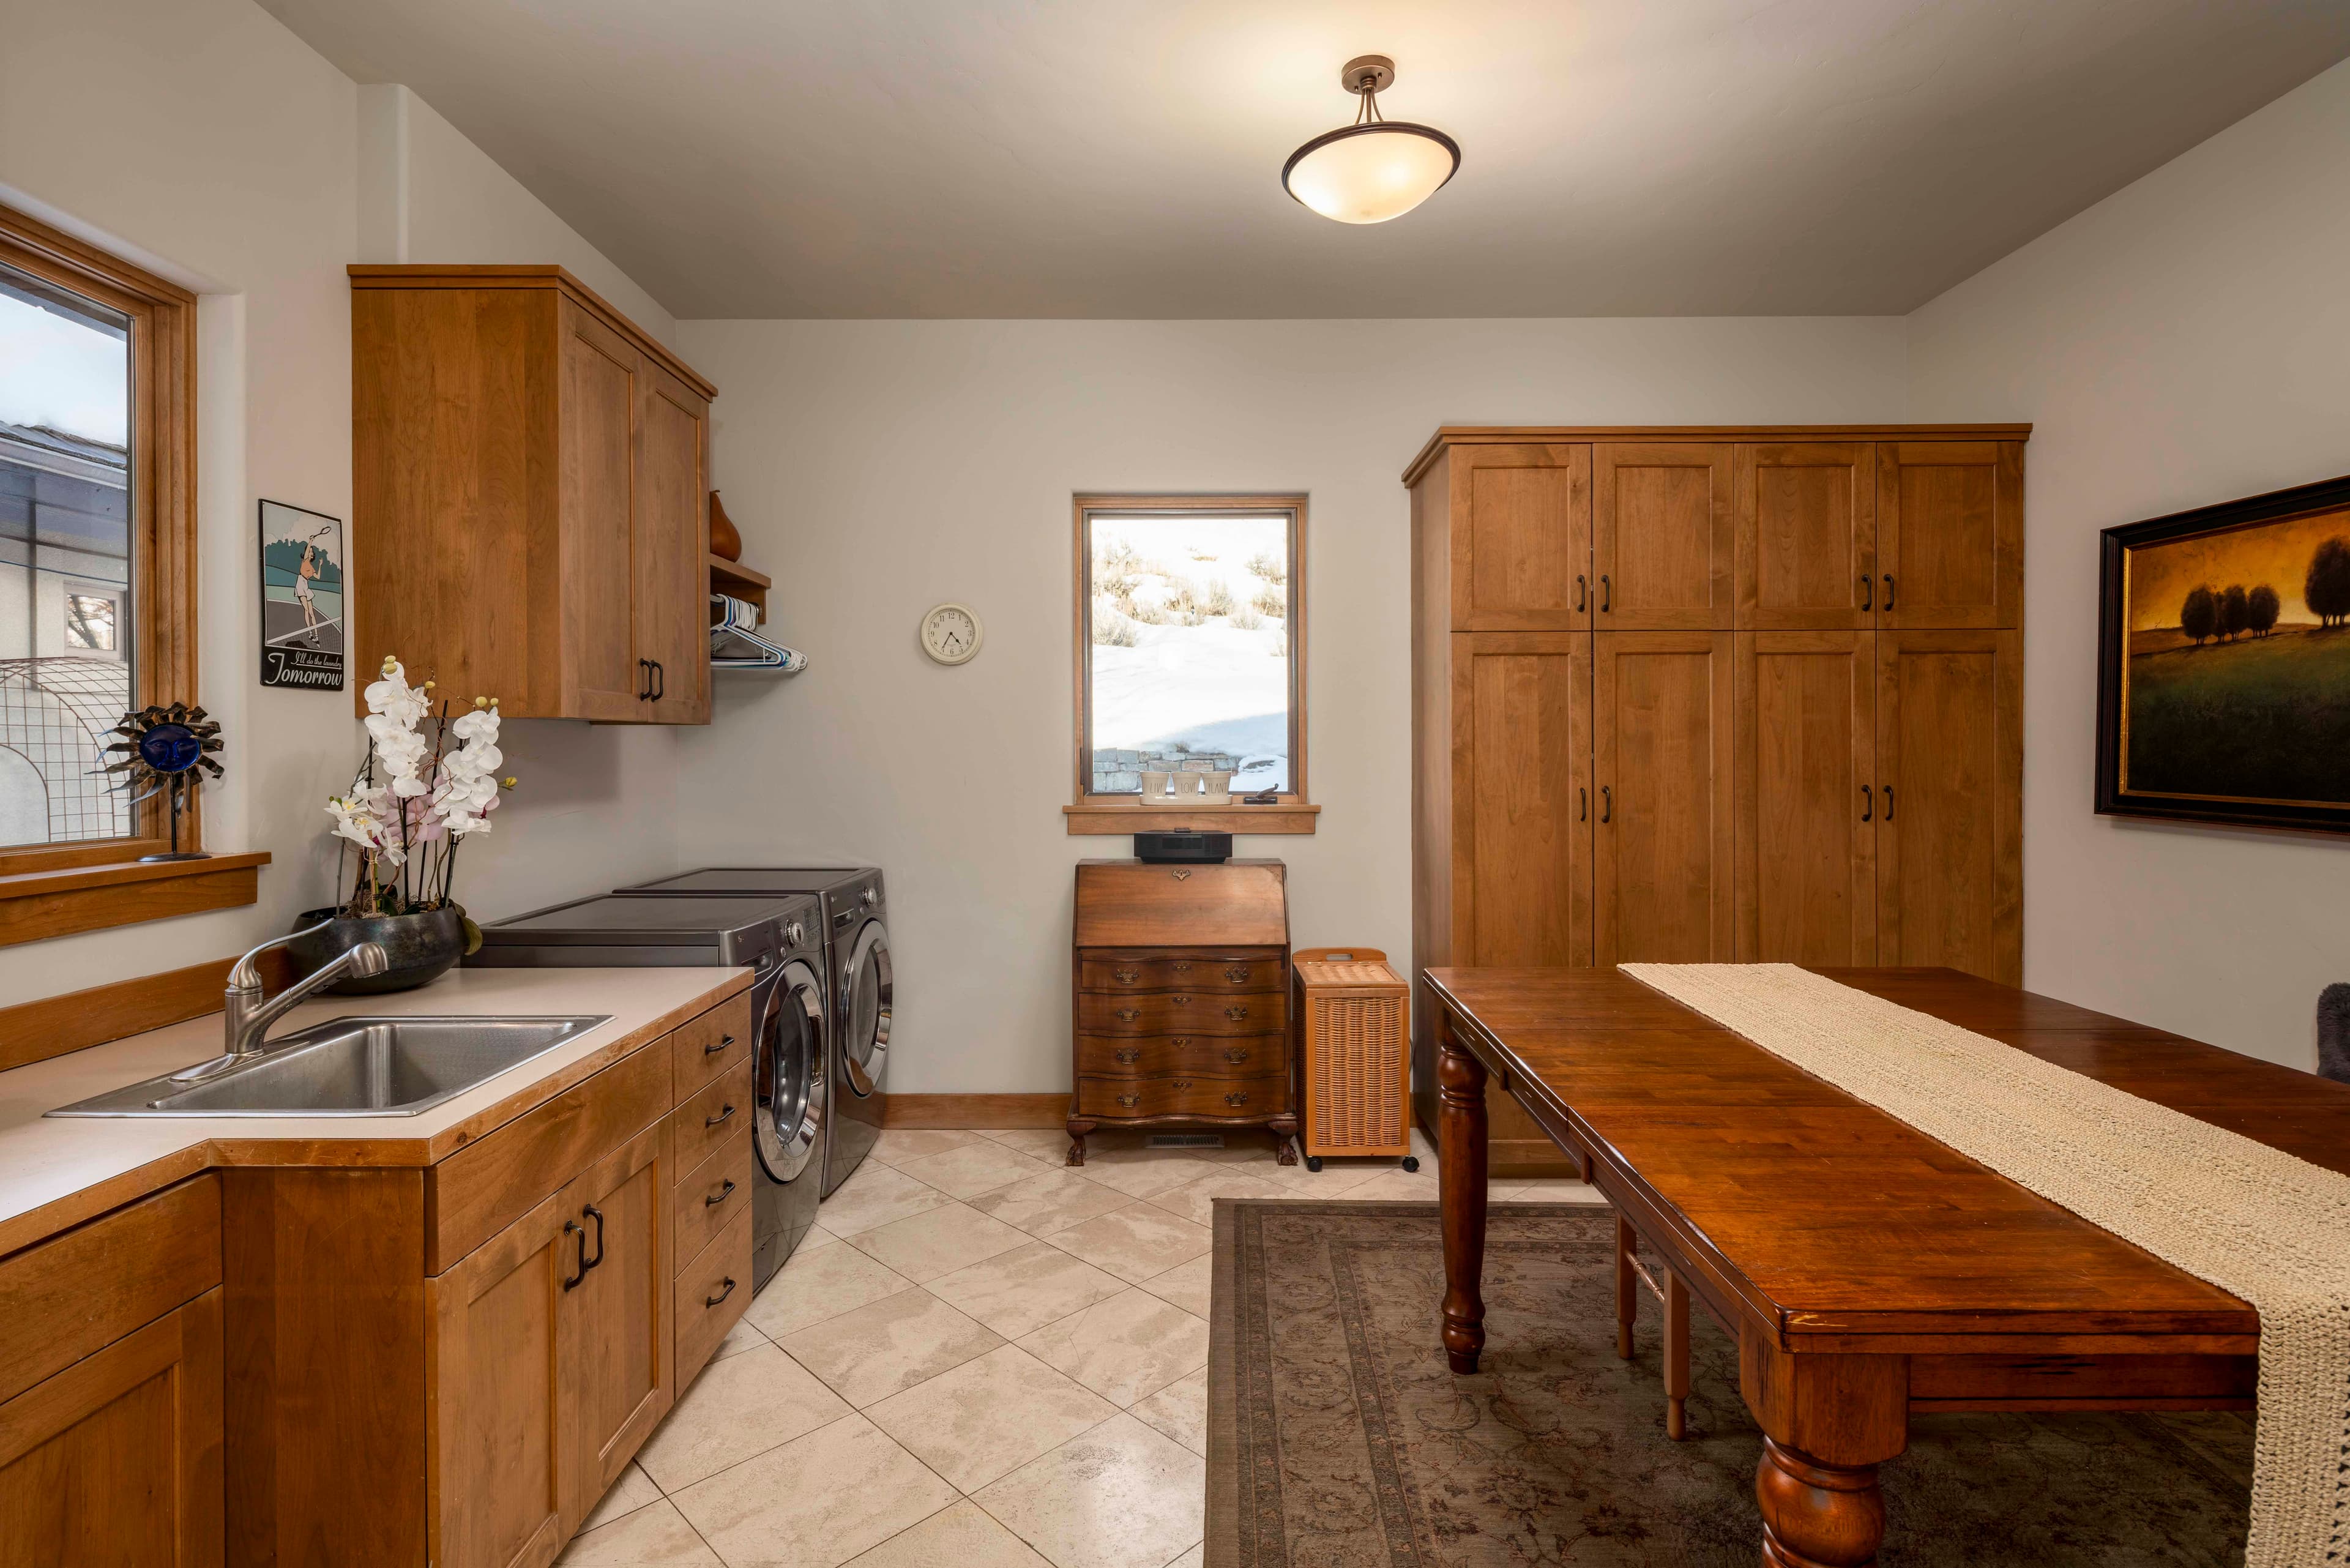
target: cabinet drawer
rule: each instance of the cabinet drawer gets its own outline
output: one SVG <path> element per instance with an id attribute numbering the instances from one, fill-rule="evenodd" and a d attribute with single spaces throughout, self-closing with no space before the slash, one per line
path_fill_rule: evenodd
<path id="1" fill-rule="evenodd" d="M 1129 1079 L 1079 1077 L 1075 1115 L 1109 1119 L 1159 1116 L 1254 1119 L 1285 1111 L 1290 1102 L 1286 1078 L 1233 1079 L 1201 1076 Z"/>
<path id="2" fill-rule="evenodd" d="M 689 1021 L 671 1033 L 673 1093 L 681 1098 L 749 1059 L 754 1041 L 749 992 L 744 992 Z"/>
<path id="3" fill-rule="evenodd" d="M 752 1139 L 746 1137 L 727 1141 L 678 1181 L 674 1196 L 677 1269 L 681 1272 L 721 1230 L 752 1204 L 754 1147 Z"/>
<path id="4" fill-rule="evenodd" d="M 729 1143 L 738 1142 L 746 1149 L 750 1148 L 752 1106 L 752 1064 L 746 1060 L 681 1103 L 675 1111 L 673 1173 L 694 1169 Z"/>
<path id="5" fill-rule="evenodd" d="M 747 1207 L 732 1220 L 678 1275 L 675 1296 L 677 1385 L 681 1391 L 746 1310 L 751 1299 L 752 1216 Z"/>
<path id="6" fill-rule="evenodd" d="M 1285 998 L 1278 992 L 1261 993 L 1172 992 L 1118 995 L 1083 994 L 1078 998 L 1077 1026 L 1080 1035 L 1255 1035 L 1281 1030 L 1285 1021 Z"/>
<path id="7" fill-rule="evenodd" d="M 0 1260 L 0 1401 L 5 1400 L 218 1285 L 223 1278 L 220 1181 L 204 1174 Z"/>
<path id="8" fill-rule="evenodd" d="M 1253 1036 L 1196 1035 L 1080 1036 L 1076 1045 L 1079 1075 L 1108 1077 L 1147 1077 L 1195 1075 L 1232 1078 L 1260 1078 L 1284 1075 L 1286 1068 L 1285 1035 L 1272 1034 Z"/>
<path id="9" fill-rule="evenodd" d="M 661 1117 L 671 1104 L 670 1050 L 657 1041 L 441 1161 L 427 1175 L 427 1273 L 438 1274 L 530 1210 L 564 1183 Z"/>
<path id="10" fill-rule="evenodd" d="M 1280 992 L 1283 988 L 1284 966 L 1279 958 L 1258 955 L 1236 957 L 1204 954 L 1175 954 L 1132 958 L 1091 955 L 1079 961 L 1079 988 L 1093 992 L 1180 991 L 1211 992 Z"/>

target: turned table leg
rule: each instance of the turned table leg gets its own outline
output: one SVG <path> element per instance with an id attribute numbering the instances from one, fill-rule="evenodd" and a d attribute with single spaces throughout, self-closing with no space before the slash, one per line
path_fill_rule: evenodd
<path id="1" fill-rule="evenodd" d="M 1750 1321 L 1741 1324 L 1741 1392 L 1765 1435 L 1754 1486 L 1765 1526 L 1759 1559 L 1763 1568 L 1866 1568 L 1876 1563 L 1887 1523 L 1877 1467 L 1902 1452 L 1907 1443 L 1908 1357 L 1896 1355 L 1791 1354 L 1778 1348 L 1773 1330 Z"/>
<path id="2" fill-rule="evenodd" d="M 1756 1477 L 1756 1490 L 1765 1523 L 1761 1559 L 1763 1568 L 1862 1568 L 1874 1563 L 1885 1532 L 1885 1511 L 1876 1465 L 1832 1466 L 1766 1437 Z"/>
<path id="3" fill-rule="evenodd" d="M 1441 1024 L 1438 1074 L 1440 1088 L 1439 1168 L 1442 1239 L 1447 1286 L 1442 1304 L 1442 1339 L 1452 1372 L 1462 1375 L 1474 1374 L 1484 1341 L 1484 1307 L 1480 1288 L 1487 1221 L 1488 1127 L 1485 1097 L 1487 1068 L 1457 1041 L 1448 1021 Z"/>

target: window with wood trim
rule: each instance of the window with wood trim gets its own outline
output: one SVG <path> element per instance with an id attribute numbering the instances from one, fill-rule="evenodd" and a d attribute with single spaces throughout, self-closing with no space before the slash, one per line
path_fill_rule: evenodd
<path id="1" fill-rule="evenodd" d="M 165 828 L 161 799 L 135 800 L 111 785 L 103 750 L 128 709 L 194 699 L 195 623 L 192 462 L 194 298 L 177 286 L 30 219 L 0 207 L 0 877 L 130 861 L 161 847 Z M 198 831 L 192 812 L 182 840 Z"/>
<path id="2" fill-rule="evenodd" d="M 1303 628 L 1305 497 L 1294 495 L 1189 497 L 1087 495 L 1076 498 L 1076 811 L 1133 809 L 1215 816 L 1256 795 L 1293 808 L 1305 802 Z"/>

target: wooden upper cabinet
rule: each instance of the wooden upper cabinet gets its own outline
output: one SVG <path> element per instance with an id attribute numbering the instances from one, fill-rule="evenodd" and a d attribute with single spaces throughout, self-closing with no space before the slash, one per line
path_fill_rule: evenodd
<path id="1" fill-rule="evenodd" d="M 1595 952 L 1599 966 L 1628 961 L 1719 961 L 1731 958 L 1734 840 L 1731 794 L 1733 664 L 1732 635 L 1728 632 L 1599 633 L 1595 639 L 1594 743 L 1597 808 L 1595 828 Z"/>
<path id="2" fill-rule="evenodd" d="M 1736 956 L 1739 961 L 1777 961 L 1825 966 L 1872 965 L 1877 961 L 1875 841 L 1881 803 L 1875 784 L 1875 638 L 1867 632 L 1762 632 L 1736 634 Z"/>
<path id="3" fill-rule="evenodd" d="M 557 717 L 625 722 L 706 723 L 711 705 L 707 643 L 707 431 L 712 387 L 559 267 L 353 266 L 354 450 L 352 659 L 364 676 L 390 651 L 455 698 L 495 695 L 507 717 Z"/>
<path id="4" fill-rule="evenodd" d="M 1451 472 L 1451 626 L 1454 630 L 1568 630 L 1588 628 L 1594 598 L 1591 559 L 1592 478 L 1591 449 L 1585 444 L 1468 447 L 1454 453 Z"/>
<path id="5" fill-rule="evenodd" d="M 1597 443 L 1592 449 L 1593 537 L 1596 630 L 1730 629 L 1733 624 L 1733 566 L 1732 448 L 1726 443 Z"/>
<path id="6" fill-rule="evenodd" d="M 1586 966 L 1593 961 L 1591 855 L 1596 807 L 1591 771 L 1592 639 L 1580 633 L 1456 633 L 1452 660 L 1455 773 L 1451 840 L 1455 865 L 1450 962 L 1477 966 Z"/>
<path id="7" fill-rule="evenodd" d="M 1737 544 L 1736 623 L 1741 630 L 1857 630 L 1873 627 L 1876 594 L 1876 444 L 1865 441 L 1825 443 L 1740 444 L 1735 449 L 1734 487 Z"/>
<path id="8" fill-rule="evenodd" d="M 1889 965 L 1944 965 L 2013 986 L 2022 981 L 2021 789 L 2022 763 L 2022 633 L 2013 631 L 1912 631 L 1877 634 L 1878 962 Z"/>
<path id="9" fill-rule="evenodd" d="M 2022 443 L 2014 441 L 1898 441 L 1877 445 L 1877 625 L 1887 629 L 2014 628 L 2022 625 Z"/>

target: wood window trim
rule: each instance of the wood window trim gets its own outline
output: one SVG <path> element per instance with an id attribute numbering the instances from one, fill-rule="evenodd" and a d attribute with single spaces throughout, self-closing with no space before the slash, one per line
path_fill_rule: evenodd
<path id="1" fill-rule="evenodd" d="M 1117 836 L 1149 831 L 1217 831 L 1239 834 L 1314 834 L 1320 809 L 1307 795 L 1306 607 L 1303 587 L 1309 497 L 1302 493 L 1149 494 L 1083 492 L 1073 496 L 1074 631 L 1074 748 L 1073 804 L 1062 807 L 1069 836 Z M 1090 556 L 1087 545 L 1087 514 L 1092 512 L 1146 512 L 1149 511 L 1241 514 L 1284 512 L 1292 515 L 1288 611 L 1290 644 L 1291 790 L 1281 794 L 1278 805 L 1224 805 L 1164 808 L 1145 806 L 1139 798 L 1092 794 L 1089 740 Z"/>
<path id="2" fill-rule="evenodd" d="M 196 701 L 198 576 L 195 495 L 196 297 L 177 285 L 16 211 L 0 205 L 0 262 L 115 308 L 131 318 L 131 619 L 129 627 L 136 706 Z M 168 848 L 168 828 L 161 798 L 140 805 L 133 835 L 129 838 L 0 848 L 0 945 L 255 902 L 260 854 L 142 866 L 139 857 Z M 191 796 L 182 823 L 183 848 L 203 846 L 201 794 Z"/>

